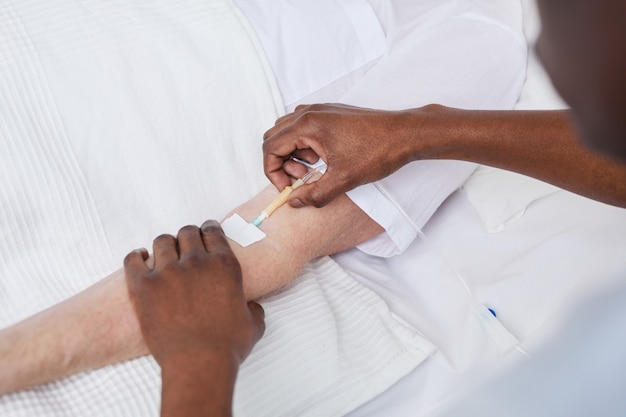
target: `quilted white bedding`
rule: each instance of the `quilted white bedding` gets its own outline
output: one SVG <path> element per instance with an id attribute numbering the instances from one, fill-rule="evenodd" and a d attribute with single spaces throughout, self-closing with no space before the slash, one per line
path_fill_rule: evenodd
<path id="1" fill-rule="evenodd" d="M 158 233 L 174 233 L 184 224 L 198 224 L 207 218 L 222 218 L 227 211 L 250 198 L 268 183 L 261 170 L 261 135 L 282 112 L 281 100 L 263 53 L 246 21 L 228 0 L 144 1 L 115 2 L 55 0 L 45 2 L 1 0 L 0 13 L 0 326 L 7 326 L 68 297 L 119 268 L 124 255 L 135 247 L 147 247 Z M 235 404 L 237 415 L 272 416 L 317 415 L 343 415 L 386 389 L 429 356 L 434 347 L 388 309 L 382 299 L 354 279 L 328 257 L 313 263 L 285 292 L 263 302 L 267 312 L 267 332 L 241 370 Z M 158 414 L 160 380 L 157 363 L 146 357 L 0 398 L 0 416 L 137 416 Z"/>

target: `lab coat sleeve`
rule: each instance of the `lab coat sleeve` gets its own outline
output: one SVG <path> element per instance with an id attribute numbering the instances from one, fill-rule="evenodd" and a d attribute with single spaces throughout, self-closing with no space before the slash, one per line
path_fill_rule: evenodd
<path id="1" fill-rule="evenodd" d="M 522 34 L 497 20 L 472 11 L 466 11 L 432 23 L 424 22 L 400 37 L 392 33 L 394 29 L 387 29 L 388 42 L 386 55 L 355 85 L 341 98 L 343 103 L 379 109 L 401 109 L 418 107 L 432 103 L 467 109 L 511 109 L 516 102 L 524 80 L 527 48 Z M 470 162 L 440 160 L 436 161 L 418 161 L 409 164 L 379 183 L 419 228 L 423 227 L 441 203 L 471 175 L 476 165 Z M 415 238 L 417 233 L 411 223 L 372 183 L 350 191 L 348 197 L 385 229 L 385 233 L 358 246 L 365 253 L 378 256 L 391 256 L 402 253 Z"/>

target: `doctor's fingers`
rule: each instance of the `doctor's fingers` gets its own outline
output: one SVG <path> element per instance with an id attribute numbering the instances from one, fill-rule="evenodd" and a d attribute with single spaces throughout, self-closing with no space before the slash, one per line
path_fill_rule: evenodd
<path id="1" fill-rule="evenodd" d="M 213 219 L 204 221 L 201 227 L 201 235 L 204 248 L 209 252 L 223 250 L 229 253 L 233 253 L 229 245 L 224 232 L 219 222 Z"/>
<path id="2" fill-rule="evenodd" d="M 168 234 L 163 234 L 154 239 L 153 243 L 154 265 L 154 270 L 159 270 L 163 268 L 167 265 L 177 261 L 179 257 L 176 238 Z"/>
<path id="3" fill-rule="evenodd" d="M 135 279 L 148 272 L 151 270 L 146 263 L 146 261 L 149 257 L 148 251 L 144 248 L 134 250 L 128 254 L 125 258 L 123 263 L 124 267 L 125 275 L 127 280 L 131 279 Z"/>
<path id="4" fill-rule="evenodd" d="M 297 161 L 289 159 L 285 161 L 283 165 L 284 170 L 290 177 L 295 178 L 300 178 L 307 174 L 309 170 L 305 165 Z"/>
<path id="5" fill-rule="evenodd" d="M 303 160 L 310 163 L 315 163 L 320 158 L 327 162 L 328 153 L 324 140 L 320 138 L 319 132 L 308 133 L 306 129 L 294 127 L 293 125 L 281 130 L 271 136 L 266 138 L 263 144 L 263 160 L 265 173 L 269 180 L 280 190 L 285 186 L 290 184 L 289 178 L 285 170 L 285 163 L 290 160 L 292 156 Z"/>
<path id="6" fill-rule="evenodd" d="M 318 208 L 323 207 L 345 192 L 349 191 L 359 185 L 349 177 L 342 175 L 335 175 L 335 171 L 329 168 L 325 174 L 321 176 L 319 180 L 313 183 L 302 186 L 293 191 L 290 196 L 289 203 L 291 207 L 297 208 L 307 206 L 312 206 Z"/>
<path id="7" fill-rule="evenodd" d="M 186 256 L 203 253 L 205 250 L 200 229 L 197 226 L 189 225 L 180 229 L 177 236 L 177 240 L 181 260 Z"/>
<path id="8" fill-rule="evenodd" d="M 126 284 L 131 302 L 136 313 L 138 312 L 138 306 L 137 299 L 141 297 L 144 293 L 143 289 L 146 284 L 146 280 L 152 270 L 146 263 L 146 261 L 149 257 L 148 251 L 143 248 L 131 252 L 124 258 L 124 271 Z"/>
<path id="9" fill-rule="evenodd" d="M 204 246 L 209 256 L 208 260 L 211 264 L 211 268 L 213 275 L 236 283 L 237 288 L 243 295 L 241 267 L 238 260 L 229 244 L 224 232 L 219 223 L 215 220 L 206 220 L 201 227 Z"/>
<path id="10" fill-rule="evenodd" d="M 306 106 L 298 106 L 295 112 L 279 118 L 274 126 L 266 131 L 263 137 L 264 145 L 264 150 L 272 153 L 280 157 L 287 157 L 299 149 L 311 149 L 319 155 L 319 147 L 314 144 L 324 141 L 326 129 L 325 126 L 328 112 L 320 109 L 324 109 L 325 105 L 310 105 Z"/>

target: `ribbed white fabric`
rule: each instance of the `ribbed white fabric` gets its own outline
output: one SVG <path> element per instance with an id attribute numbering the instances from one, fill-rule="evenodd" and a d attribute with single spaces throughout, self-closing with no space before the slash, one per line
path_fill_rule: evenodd
<path id="1" fill-rule="evenodd" d="M 241 370 L 240 379 L 236 387 L 235 416 L 318 416 L 343 415 L 372 398 L 371 392 L 382 392 L 411 370 L 434 351 L 434 346 L 397 318 L 374 292 L 361 285 L 330 258 L 322 258 L 309 266 L 287 291 L 267 300 L 263 304 L 269 318 L 265 335 Z M 294 352 L 294 346 L 306 347 Z"/>
<path id="2" fill-rule="evenodd" d="M 158 233 L 173 233 L 184 224 L 198 224 L 207 217 L 218 218 L 259 191 L 267 182 L 261 170 L 261 135 L 282 111 L 282 104 L 271 72 L 248 24 L 228 0 L 142 1 L 111 2 L 59 0 L 0 0 L 0 326 L 6 326 L 74 294 L 119 267 L 124 255 L 133 248 L 147 246 Z M 327 258 L 312 265 L 286 292 L 266 302 L 268 332 L 242 369 L 237 388 L 236 408 L 239 415 L 342 415 L 386 389 L 426 358 L 433 347 L 389 312 L 383 302 Z M 159 414 L 159 369 L 151 358 L 143 358 L 0 398 L 0 416 L 139 416 Z"/>
<path id="3" fill-rule="evenodd" d="M 266 332 L 240 370 L 235 393 L 234 411 L 236 416 L 342 416 L 384 391 L 426 359 L 434 350 L 434 346 L 392 313 L 377 295 L 356 281 L 331 259 L 327 257 L 312 263 L 284 292 L 269 298 L 262 303 L 266 312 Z M 135 360 L 0 398 L 0 415 L 9 417 L 82 416 L 86 415 L 135 417 L 157 415 L 160 398 L 160 378 L 158 365 L 150 356 Z"/>
<path id="4" fill-rule="evenodd" d="M 0 42 L 0 153 L 2 160 L 0 167 L 2 209 L 0 213 L 1 235 L 0 263 L 2 272 L 0 302 L 3 307 L 0 318 L 5 325 L 50 303 L 60 301 L 68 293 L 74 292 L 85 286 L 85 282 L 73 279 L 46 279 L 51 276 L 64 277 L 93 277 L 105 273 L 104 263 L 111 260 L 106 240 L 98 237 L 104 234 L 91 197 L 85 186 L 85 180 L 68 140 L 64 125 L 58 112 L 53 95 L 46 80 L 47 76 L 34 41 L 29 35 L 23 19 L 11 2 L 1 2 L 0 9 L 2 20 Z M 90 262 L 74 262 L 76 258 L 91 258 Z"/>

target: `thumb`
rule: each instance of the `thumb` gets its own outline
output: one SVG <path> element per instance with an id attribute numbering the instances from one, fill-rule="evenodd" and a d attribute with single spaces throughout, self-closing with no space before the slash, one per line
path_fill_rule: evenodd
<path id="1" fill-rule="evenodd" d="M 347 190 L 345 186 L 335 180 L 326 173 L 317 181 L 313 183 L 304 185 L 298 188 L 291 193 L 289 200 L 289 204 L 293 207 L 298 208 L 300 207 L 311 206 L 319 208 L 323 207 Z"/>
<path id="2" fill-rule="evenodd" d="M 264 333 L 265 329 L 265 324 L 264 320 L 265 314 L 263 307 L 259 304 L 253 301 L 247 302 L 247 304 L 253 320 L 253 324 L 255 329 L 255 342 L 261 339 Z"/>

